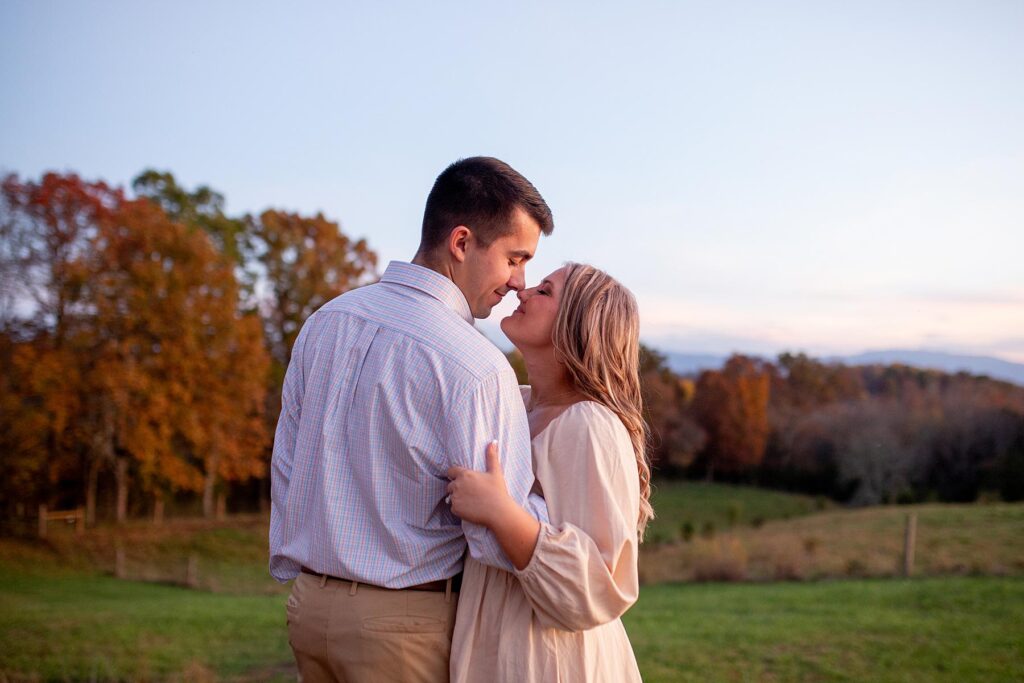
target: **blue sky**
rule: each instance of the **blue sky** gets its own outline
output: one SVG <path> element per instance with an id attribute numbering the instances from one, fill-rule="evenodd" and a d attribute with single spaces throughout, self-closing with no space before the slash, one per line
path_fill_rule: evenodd
<path id="1" fill-rule="evenodd" d="M 609 271 L 636 292 L 646 341 L 667 349 L 702 352 L 805 350 L 823 355 L 881 348 L 932 348 L 1024 359 L 1024 2 L 830 2 L 503 3 L 458 3 L 48 2 L 9 0 L 0 5 L 0 169 L 32 177 L 54 168 L 126 185 L 144 167 L 172 170 L 185 185 L 208 184 L 226 194 L 231 212 L 257 211 L 269 206 L 330 215 L 350 234 L 366 237 L 383 259 L 408 259 L 415 250 L 423 202 L 436 173 L 457 157 L 488 153 L 506 160 L 535 182 L 555 212 L 556 232 L 544 240 L 527 276 L 534 282 L 566 260 L 588 261 Z M 483 327 L 494 335 L 496 320 L 513 308 L 510 298 Z"/>

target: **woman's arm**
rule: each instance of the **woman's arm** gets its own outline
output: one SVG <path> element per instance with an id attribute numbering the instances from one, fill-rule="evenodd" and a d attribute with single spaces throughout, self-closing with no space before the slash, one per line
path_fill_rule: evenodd
<path id="1" fill-rule="evenodd" d="M 500 465 L 496 443 L 491 441 L 486 450 L 487 472 L 479 472 L 459 467 L 449 468 L 448 475 L 452 481 L 447 486 L 453 513 L 464 520 L 486 526 L 491 530 L 508 558 L 518 570 L 524 569 L 532 559 L 541 527 L 538 521 L 512 499 L 508 492 Z"/>
<path id="2" fill-rule="evenodd" d="M 608 410 L 589 410 L 575 418 L 561 421 L 549 439 L 549 452 L 558 455 L 547 459 L 545 486 L 558 496 L 559 518 L 556 525 L 542 524 L 517 530 L 516 517 L 525 510 L 509 511 L 500 489 L 500 479 L 494 467 L 487 473 L 452 471 L 457 476 L 450 489 L 466 495 L 459 502 L 484 525 L 507 524 L 503 533 L 494 532 L 503 548 L 516 537 L 519 548 L 528 547 L 531 551 L 513 558 L 515 573 L 541 625 L 569 631 L 581 631 L 612 621 L 626 611 L 638 598 L 636 522 L 639 508 L 639 486 L 630 439 L 616 416 Z"/>

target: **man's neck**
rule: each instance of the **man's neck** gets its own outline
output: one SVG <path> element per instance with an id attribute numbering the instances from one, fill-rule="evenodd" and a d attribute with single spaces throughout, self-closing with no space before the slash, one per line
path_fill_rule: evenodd
<path id="1" fill-rule="evenodd" d="M 418 252 L 411 261 L 411 263 L 434 271 L 442 275 L 450 280 L 455 281 L 453 273 L 449 263 L 438 263 L 435 259 L 431 259 L 423 254 Z"/>

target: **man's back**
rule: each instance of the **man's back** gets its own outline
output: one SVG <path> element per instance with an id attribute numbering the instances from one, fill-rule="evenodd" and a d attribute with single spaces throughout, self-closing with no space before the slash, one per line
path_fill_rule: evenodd
<path id="1" fill-rule="evenodd" d="M 282 411 L 274 444 L 270 569 L 279 581 L 294 579 L 302 565 L 326 574 L 396 589 L 449 577 L 459 571 L 465 547 L 464 530 L 474 556 L 493 566 L 510 567 L 491 535 L 478 526 L 461 525 L 444 502 L 447 467 L 456 464 L 482 470 L 485 444 L 495 438 L 501 445 L 507 482 L 512 496 L 523 503 L 532 484 L 528 426 L 513 372 L 498 349 L 475 330 L 465 297 L 451 281 L 436 272 L 415 265 L 392 262 L 379 283 L 339 296 L 308 319 L 295 344 L 284 387 Z"/>

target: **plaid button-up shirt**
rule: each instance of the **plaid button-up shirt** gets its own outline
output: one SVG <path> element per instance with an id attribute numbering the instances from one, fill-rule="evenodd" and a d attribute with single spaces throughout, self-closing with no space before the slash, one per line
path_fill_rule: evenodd
<path id="1" fill-rule="evenodd" d="M 473 558 L 508 571 L 512 568 L 492 534 L 483 527 L 458 520 L 445 502 L 448 468 L 452 465 L 485 470 L 485 444 L 497 438 L 506 480 L 512 497 L 545 520 L 543 501 L 529 494 L 533 481 L 528 423 L 515 375 L 502 353 L 474 328 L 470 307 L 456 284 L 435 271 L 412 264 L 391 261 L 380 282 L 338 296 L 309 317 L 296 339 L 286 375 L 272 458 L 272 505 L 270 535 L 270 573 L 281 582 L 293 579 L 303 565 L 319 572 L 396 589 L 449 577 L 459 572 L 467 545 Z"/>

